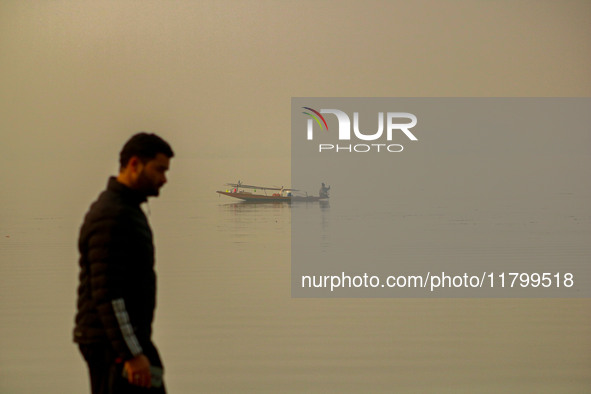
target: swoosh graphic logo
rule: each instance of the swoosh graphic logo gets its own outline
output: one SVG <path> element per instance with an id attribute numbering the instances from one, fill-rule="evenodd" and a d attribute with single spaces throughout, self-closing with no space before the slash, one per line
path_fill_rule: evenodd
<path id="1" fill-rule="evenodd" d="M 313 113 L 305 112 L 301 112 L 311 117 L 317 122 L 321 129 L 327 128 L 325 129 L 328 130 L 328 127 L 326 122 L 323 116 L 317 111 L 309 107 L 301 107 L 303 108 L 312 112 Z M 324 127 L 320 121 L 321 120 L 323 121 Z"/>

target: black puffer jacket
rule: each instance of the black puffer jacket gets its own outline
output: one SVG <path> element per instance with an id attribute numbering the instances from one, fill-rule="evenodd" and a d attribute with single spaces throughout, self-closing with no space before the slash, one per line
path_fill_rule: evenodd
<path id="1" fill-rule="evenodd" d="M 107 188 L 91 206 L 82 225 L 79 238 L 80 268 L 77 308 L 73 341 L 84 344 L 102 342 L 109 344 L 122 359 L 126 360 L 143 353 L 143 348 L 150 343 L 152 321 L 155 307 L 156 285 L 156 278 L 154 270 L 154 254 L 152 234 L 147 219 L 139 205 L 147 199 L 144 195 L 127 187 L 111 177 L 108 182 Z"/>

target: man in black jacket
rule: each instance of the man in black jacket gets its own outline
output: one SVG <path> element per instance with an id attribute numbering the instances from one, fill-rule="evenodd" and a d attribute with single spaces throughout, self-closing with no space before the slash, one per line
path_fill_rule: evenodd
<path id="1" fill-rule="evenodd" d="M 151 230 L 146 217 L 140 206 L 150 196 L 158 196 L 159 190 L 165 183 L 170 160 L 174 154 L 168 143 L 154 134 L 140 133 L 133 136 L 124 146 L 120 154 L 120 174 L 109 179 L 106 189 L 90 207 L 80 231 L 79 245 L 80 257 L 80 268 L 77 309 L 74 337 L 89 367 L 92 393 L 165 393 L 162 379 L 162 364 L 156 348 L 151 341 L 152 325 L 156 295 L 156 276 L 154 270 L 154 250 Z"/>

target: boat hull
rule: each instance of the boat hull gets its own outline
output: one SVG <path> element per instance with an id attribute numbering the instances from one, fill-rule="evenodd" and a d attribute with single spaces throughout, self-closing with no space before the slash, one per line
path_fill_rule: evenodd
<path id="1" fill-rule="evenodd" d="M 307 197 L 299 196 L 271 196 L 239 192 L 231 192 L 217 191 L 217 193 L 224 195 L 242 200 L 248 202 L 297 202 L 301 201 L 306 202 L 322 201 L 327 199 L 322 199 L 317 196 L 305 196 Z"/>

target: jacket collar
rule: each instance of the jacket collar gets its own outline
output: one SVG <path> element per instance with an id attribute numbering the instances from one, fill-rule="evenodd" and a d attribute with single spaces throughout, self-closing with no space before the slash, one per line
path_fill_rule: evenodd
<path id="1" fill-rule="evenodd" d="M 107 190 L 111 191 L 119 195 L 124 199 L 128 201 L 133 203 L 140 204 L 147 201 L 147 196 L 144 194 L 136 190 L 134 190 L 119 182 L 116 177 L 113 176 L 109 178 L 107 186 Z"/>

